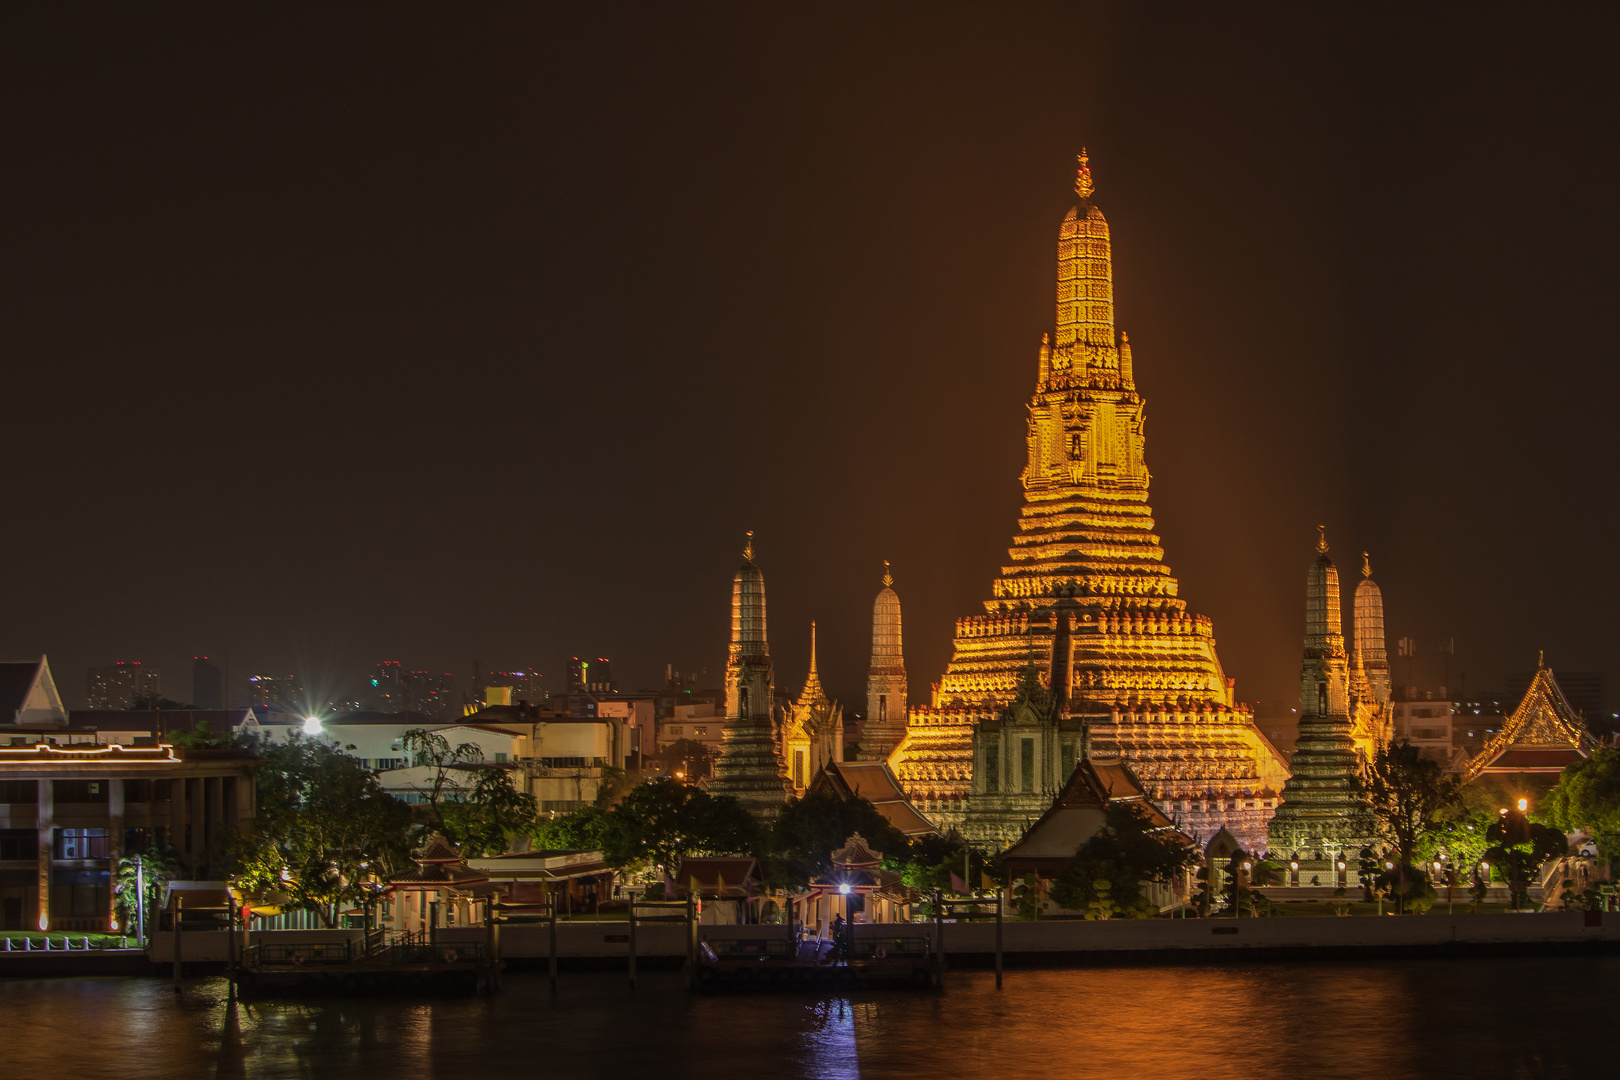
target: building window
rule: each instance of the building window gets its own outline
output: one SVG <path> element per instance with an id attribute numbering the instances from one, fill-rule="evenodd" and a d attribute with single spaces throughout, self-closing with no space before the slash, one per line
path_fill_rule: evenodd
<path id="1" fill-rule="evenodd" d="M 57 869 L 52 871 L 50 885 L 50 916 L 54 919 L 77 918 L 105 919 L 109 909 L 110 873 L 106 870 Z"/>
<path id="2" fill-rule="evenodd" d="M 67 860 L 108 859 L 110 852 L 108 833 L 107 829 L 56 829 L 55 859 Z"/>
<path id="3" fill-rule="evenodd" d="M 53 795 L 55 803 L 106 803 L 108 798 L 106 781 L 78 780 L 55 780 L 53 784 Z"/>
<path id="4" fill-rule="evenodd" d="M 1066 783 L 1072 774 L 1076 763 L 1075 746 L 1071 743 L 1063 743 L 1060 752 L 1061 769 L 1063 780 Z"/>
<path id="5" fill-rule="evenodd" d="M 502 752 L 496 752 L 494 755 L 494 762 L 497 764 L 502 764 L 507 762 L 507 754 Z"/>
<path id="6" fill-rule="evenodd" d="M 1035 772 L 1035 740 L 1031 738 L 1021 739 L 1020 756 L 1021 773 L 1020 778 L 1020 792 L 1031 793 L 1035 790 L 1034 786 Z"/>
<path id="7" fill-rule="evenodd" d="M 37 862 L 38 854 L 38 842 L 36 830 L 30 829 L 2 829 L 0 833 L 0 861 L 20 861 Z"/>
<path id="8" fill-rule="evenodd" d="M 991 793 L 1000 791 L 1000 771 L 999 744 L 991 743 L 985 746 L 985 791 Z"/>
<path id="9" fill-rule="evenodd" d="M 749 694 L 747 688 L 739 688 L 739 716 L 749 716 Z"/>
<path id="10" fill-rule="evenodd" d="M 38 797 L 38 780 L 2 780 L 0 784 L 0 804 L 36 804 Z"/>
<path id="11" fill-rule="evenodd" d="M 683 732 L 683 728 L 679 726 L 672 726 L 669 730 L 669 734 L 677 738 L 682 736 Z"/>
<path id="12" fill-rule="evenodd" d="M 793 755 L 792 782 L 796 788 L 802 788 L 804 784 L 805 764 L 805 755 L 803 750 L 795 749 Z"/>
<path id="13" fill-rule="evenodd" d="M 698 726 L 694 728 L 694 735 L 701 737 L 708 735 L 708 728 L 705 726 Z"/>

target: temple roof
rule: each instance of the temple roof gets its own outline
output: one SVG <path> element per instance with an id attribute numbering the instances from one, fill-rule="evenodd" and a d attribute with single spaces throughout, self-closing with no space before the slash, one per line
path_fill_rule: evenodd
<path id="1" fill-rule="evenodd" d="M 1465 778 L 1470 781 L 1485 773 L 1556 772 L 1589 755 L 1597 743 L 1567 701 L 1551 669 L 1542 663 L 1520 703 L 1506 720 L 1501 730 L 1468 765 Z"/>
<path id="2" fill-rule="evenodd" d="M 463 861 L 463 856 L 451 846 L 442 835 L 435 833 L 429 837 L 422 853 L 412 858 L 418 865 L 459 863 Z"/>
<path id="3" fill-rule="evenodd" d="M 1103 761 L 1087 758 L 1078 761 L 1068 781 L 1047 810 L 1006 853 L 1007 859 L 1068 859 L 1073 857 L 1078 847 L 1103 827 L 1107 807 L 1114 804 L 1139 805 L 1153 829 L 1177 834 L 1173 822 L 1148 799 L 1135 776 L 1123 761 Z"/>
<path id="4" fill-rule="evenodd" d="M 847 839 L 843 847 L 831 853 L 830 858 L 836 868 L 867 868 L 879 866 L 883 854 L 872 850 L 857 831 Z"/>
<path id="5" fill-rule="evenodd" d="M 731 856 L 727 857 L 689 857 L 682 860 L 678 874 L 670 879 L 674 887 L 672 891 L 680 897 L 695 889 L 698 896 L 706 898 L 739 898 L 748 896 L 761 881 L 757 860 L 750 857 Z"/>
<path id="6" fill-rule="evenodd" d="M 938 834 L 938 830 L 917 811 L 901 789 L 898 779 L 884 761 L 864 762 L 828 762 L 811 786 L 811 793 L 825 789 L 845 798 L 860 797 L 871 803 L 886 820 L 908 838 Z"/>

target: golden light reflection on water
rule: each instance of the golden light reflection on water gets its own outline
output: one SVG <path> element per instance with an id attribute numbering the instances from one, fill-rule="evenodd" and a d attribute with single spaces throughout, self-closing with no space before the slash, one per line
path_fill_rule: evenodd
<path id="1" fill-rule="evenodd" d="M 226 1006 L 221 980 L 199 980 L 178 997 L 159 979 L 0 980 L 0 1013 L 13 1036 L 0 1063 L 3 1078 L 294 1077 L 374 1074 L 392 1080 L 443 1077 L 535 1076 L 802 1077 L 823 1080 L 900 1077 L 953 1078 L 1258 1078 L 1543 1077 L 1589 1074 L 1604 1065 L 1610 1019 L 1620 1007 L 1620 959 L 1583 958 L 1165 967 L 1009 971 L 999 993 L 989 973 L 952 972 L 944 994 L 905 992 L 841 997 L 693 995 L 675 973 L 645 973 L 634 995 L 619 974 L 564 974 L 553 997 L 543 976 L 511 975 L 505 992 L 492 998 L 407 1002 L 344 1000 Z"/>

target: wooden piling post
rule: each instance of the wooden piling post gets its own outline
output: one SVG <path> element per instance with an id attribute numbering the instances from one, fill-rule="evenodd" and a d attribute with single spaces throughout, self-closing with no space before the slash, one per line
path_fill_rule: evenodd
<path id="1" fill-rule="evenodd" d="M 636 987 L 637 973 L 637 926 L 634 891 L 630 891 L 629 895 L 628 922 L 628 969 L 630 989 L 634 991 Z"/>
<path id="2" fill-rule="evenodd" d="M 173 991 L 178 994 L 181 990 L 182 931 L 183 894 L 174 893 L 175 900 L 173 917 L 172 948 L 172 965 Z"/>
<path id="3" fill-rule="evenodd" d="M 1003 981 L 1003 904 L 1004 890 L 998 888 L 997 893 L 995 947 L 995 970 L 996 988 L 1001 989 Z"/>
<path id="4" fill-rule="evenodd" d="M 549 918 L 549 977 L 551 989 L 555 992 L 558 972 L 557 945 L 557 904 L 555 894 L 553 894 Z"/>

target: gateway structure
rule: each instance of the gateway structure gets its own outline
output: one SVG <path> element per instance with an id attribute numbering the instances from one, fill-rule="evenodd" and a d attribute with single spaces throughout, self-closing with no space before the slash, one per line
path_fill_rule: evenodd
<path id="1" fill-rule="evenodd" d="M 1191 833 L 1205 839 L 1224 826 L 1246 843 L 1264 845 L 1266 824 L 1288 771 L 1283 759 L 1257 729 L 1220 665 L 1211 620 L 1189 610 L 1154 530 L 1145 453 L 1145 403 L 1136 386 L 1130 342 L 1114 325 L 1110 228 L 1095 202 L 1088 160 L 1082 153 L 1075 188 L 1078 200 L 1059 227 L 1055 327 L 1039 348 L 1036 390 L 1028 405 L 1028 457 L 1022 480 L 1026 499 L 1011 549 L 981 613 L 958 620 L 952 659 L 928 706 L 911 709 L 905 736 L 889 760 L 911 800 L 938 825 L 961 827 L 976 843 L 1009 844 L 1048 807 L 1086 753 L 1126 761 L 1150 797 Z"/>

